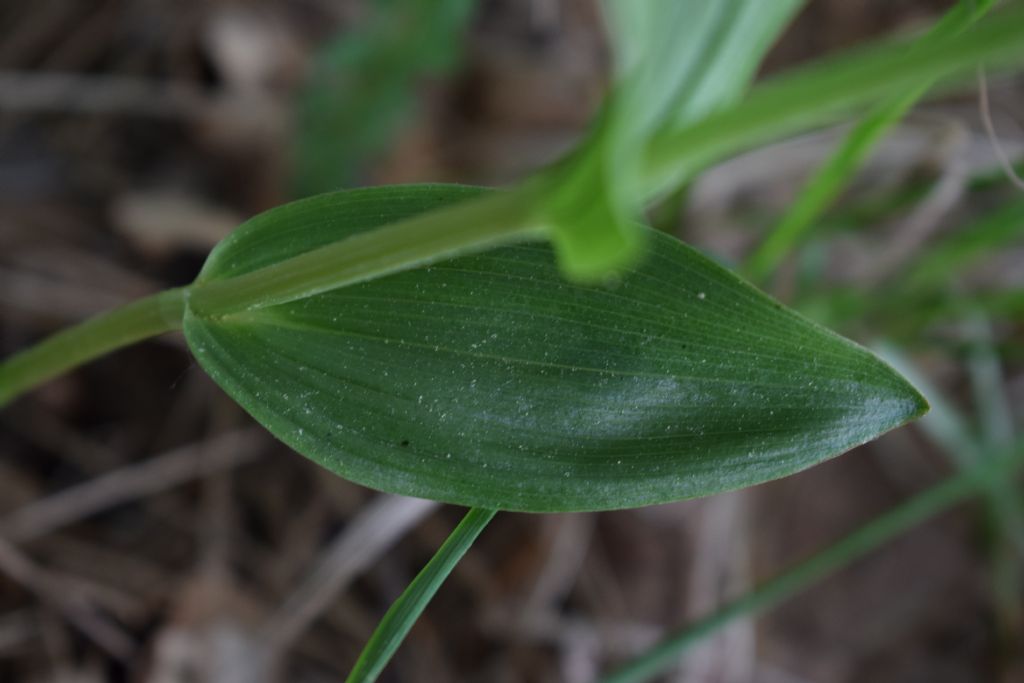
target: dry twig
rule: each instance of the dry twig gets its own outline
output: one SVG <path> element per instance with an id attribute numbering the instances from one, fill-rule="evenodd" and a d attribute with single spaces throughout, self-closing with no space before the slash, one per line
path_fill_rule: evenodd
<path id="1" fill-rule="evenodd" d="M 10 541 L 23 542 L 37 538 L 109 508 L 161 492 L 215 471 L 236 467 L 257 458 L 262 437 L 260 430 L 251 428 L 226 433 L 200 443 L 191 444 L 138 464 L 128 466 L 59 492 L 16 510 L 0 521 L 0 536 Z"/>

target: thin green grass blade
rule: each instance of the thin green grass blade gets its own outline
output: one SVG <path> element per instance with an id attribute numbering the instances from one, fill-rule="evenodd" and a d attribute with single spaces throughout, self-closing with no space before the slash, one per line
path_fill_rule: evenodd
<path id="1" fill-rule="evenodd" d="M 670 189 L 709 164 L 747 148 L 831 122 L 869 103 L 913 90 L 925 82 L 943 80 L 948 81 L 974 74 L 979 62 L 995 69 L 1024 58 L 1024 6 L 1016 5 L 1003 10 L 992 12 L 968 30 L 955 35 L 928 41 L 911 50 L 906 43 L 882 42 L 818 61 L 813 64 L 767 80 L 755 87 L 741 103 L 684 127 L 658 135 L 648 144 L 644 185 L 649 192 Z"/>
<path id="2" fill-rule="evenodd" d="M 816 221 L 847 185 L 881 139 L 931 87 L 932 81 L 925 81 L 908 92 L 878 105 L 861 120 L 848 134 L 839 147 L 810 179 L 782 219 L 750 257 L 746 270 L 755 283 L 762 281 L 774 271 L 783 258 L 804 240 Z M 964 30 L 987 12 L 994 5 L 994 0 L 963 0 L 951 10 L 910 50 L 928 41 L 940 40 Z"/>
<path id="3" fill-rule="evenodd" d="M 464 518 L 427 564 L 392 605 L 378 625 L 347 678 L 345 683 L 371 683 L 375 681 L 439 588 L 482 531 L 495 516 L 496 511 L 474 508 L 469 511 Z"/>
<path id="4" fill-rule="evenodd" d="M 726 605 L 718 611 L 668 636 L 655 646 L 602 680 L 602 683 L 638 683 L 649 680 L 677 665 L 680 657 L 695 645 L 726 627 L 735 620 L 760 614 L 783 602 L 932 517 L 945 511 L 980 492 L 990 480 L 1000 478 L 1011 479 L 1018 474 L 1024 462 L 1024 450 L 1019 443 L 1015 449 L 979 464 L 976 468 L 964 471 L 913 497 L 830 546 Z"/>
<path id="5" fill-rule="evenodd" d="M 862 119 L 847 136 L 836 151 L 811 178 L 778 224 L 751 255 L 745 271 L 754 282 L 762 282 L 777 268 L 782 259 L 806 239 L 816 221 L 847 185 L 877 144 L 927 90 L 927 87 L 919 87 L 912 92 L 878 107 Z"/>

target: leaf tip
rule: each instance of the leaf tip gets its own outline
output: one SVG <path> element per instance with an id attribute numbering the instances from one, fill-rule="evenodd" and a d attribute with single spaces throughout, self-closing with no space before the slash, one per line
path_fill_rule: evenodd
<path id="1" fill-rule="evenodd" d="M 907 424 L 924 416 L 930 411 L 930 404 L 921 391 L 907 378 L 898 371 L 882 361 L 892 378 L 892 390 L 889 399 L 897 408 L 895 412 L 895 422 L 893 428 Z"/>
<path id="2" fill-rule="evenodd" d="M 931 407 L 928 401 L 922 393 L 908 381 L 904 380 L 906 383 L 906 387 L 912 397 L 912 401 L 914 405 L 914 409 L 907 418 L 906 422 L 918 419 L 924 416 L 930 411 Z"/>

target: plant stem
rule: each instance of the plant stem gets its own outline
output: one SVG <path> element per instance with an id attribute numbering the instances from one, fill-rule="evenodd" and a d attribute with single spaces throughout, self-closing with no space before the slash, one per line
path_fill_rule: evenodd
<path id="1" fill-rule="evenodd" d="M 675 186 L 683 179 L 711 163 L 752 146 L 828 123 L 872 101 L 910 91 L 929 80 L 974 74 L 978 62 L 998 65 L 1010 62 L 1024 54 L 1024 8 L 1018 6 L 989 16 L 964 33 L 927 41 L 912 48 L 906 42 L 879 44 L 823 60 L 767 81 L 753 89 L 747 98 L 733 106 L 686 127 L 656 136 L 648 146 L 645 181 L 642 186 L 658 193 Z"/>
<path id="2" fill-rule="evenodd" d="M 4 405 L 23 392 L 63 373 L 70 369 L 125 345 L 162 333 L 181 328 L 184 311 L 184 288 L 167 290 L 136 301 L 121 308 L 101 314 L 73 327 L 69 328 L 10 358 L 0 365 L 0 406 Z"/>
<path id="3" fill-rule="evenodd" d="M 771 80 L 755 88 L 744 101 L 692 125 L 656 137 L 648 147 L 643 186 L 651 197 L 706 165 L 750 146 L 834 120 L 838 116 L 878 99 L 920 88 L 922 84 L 944 76 L 973 73 L 978 61 L 1004 62 L 1024 55 L 1024 11 L 1018 9 L 993 16 L 962 35 L 944 29 L 937 38 L 911 47 L 906 42 L 872 46 Z M 549 193 L 543 182 L 527 182 L 512 192 L 496 193 L 364 233 L 235 278 L 194 285 L 189 309 L 203 316 L 215 316 L 290 301 L 469 251 L 474 251 L 512 240 L 543 236 L 545 231 L 535 212 Z"/>
<path id="4" fill-rule="evenodd" d="M 346 683 L 370 683 L 377 678 L 433 596 L 461 558 L 495 515 L 496 511 L 473 508 L 466 515 L 427 564 L 406 588 L 398 599 L 394 602 L 378 625 L 346 680 Z"/>
<path id="5" fill-rule="evenodd" d="M 998 458 L 993 458 L 957 475 L 911 498 L 890 511 L 876 518 L 836 543 L 768 581 L 713 613 L 668 636 L 652 648 L 604 679 L 602 683 L 635 683 L 648 680 L 678 663 L 680 656 L 696 644 L 739 618 L 758 614 L 782 602 L 928 519 L 977 494 L 995 478 L 1008 479 L 1024 464 L 1024 448 L 1018 447 Z"/>
<path id="6" fill-rule="evenodd" d="M 786 255 L 791 253 L 813 228 L 816 221 L 835 199 L 885 134 L 900 121 L 913 104 L 926 92 L 927 88 L 919 86 L 907 94 L 879 106 L 862 119 L 844 139 L 841 146 L 827 159 L 808 182 L 779 223 L 749 257 L 745 270 L 753 282 L 762 283 L 775 271 Z"/>
<path id="7" fill-rule="evenodd" d="M 530 191 L 522 188 L 513 191 L 491 192 L 480 198 L 458 203 L 452 207 L 429 212 L 373 230 L 362 233 L 236 277 L 197 283 L 190 288 L 189 310 L 203 317 L 216 317 L 296 300 L 334 289 L 442 260 L 461 253 L 480 250 L 505 243 L 543 237 L 543 231 L 531 217 L 535 202 Z"/>
<path id="8" fill-rule="evenodd" d="M 853 127 L 838 147 L 815 172 L 777 225 L 750 256 L 746 265 L 746 273 L 755 282 L 762 282 L 775 271 L 782 259 L 803 241 L 823 212 L 833 203 L 879 142 L 933 84 L 934 78 L 926 79 L 909 90 L 877 105 Z M 929 32 L 909 49 L 917 49 L 931 41 L 942 40 L 966 29 L 992 8 L 994 0 L 962 0 L 934 24 Z"/>

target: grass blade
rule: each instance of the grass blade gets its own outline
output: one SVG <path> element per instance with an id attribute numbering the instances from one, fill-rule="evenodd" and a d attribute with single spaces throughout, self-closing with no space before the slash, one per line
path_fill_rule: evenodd
<path id="1" fill-rule="evenodd" d="M 784 257 L 803 241 L 815 222 L 835 199 L 867 158 L 875 146 L 895 123 L 901 120 L 910 107 L 927 91 L 927 87 L 918 87 L 911 93 L 877 107 L 859 122 L 843 141 L 840 147 L 821 167 L 806 185 L 777 226 L 751 255 L 746 272 L 754 282 L 764 281 L 778 266 Z"/>
<path id="2" fill-rule="evenodd" d="M 831 58 L 820 60 L 811 65 L 768 80 L 753 89 L 748 97 L 736 105 L 686 127 L 657 136 L 647 147 L 645 187 L 650 191 L 670 189 L 701 168 L 729 155 L 765 142 L 838 120 L 841 116 L 868 104 L 920 86 L 922 82 L 973 75 L 979 61 L 995 67 L 1019 60 L 1024 53 L 1024 7 L 1016 7 L 989 15 L 968 31 L 911 48 L 905 43 L 878 43 Z"/>
<path id="3" fill-rule="evenodd" d="M 345 683 L 370 683 L 377 678 L 438 589 L 475 540 L 495 515 L 496 511 L 472 508 L 426 565 L 389 609 L 377 627 L 347 678 Z"/>
<path id="4" fill-rule="evenodd" d="M 736 619 L 763 612 L 808 588 L 813 584 L 869 553 L 928 519 L 975 495 L 986 486 L 986 482 L 996 478 L 1011 478 L 1024 464 L 1024 448 L 1018 447 L 999 458 L 991 459 L 971 470 L 965 471 L 917 495 L 868 523 L 836 543 L 728 604 L 718 611 L 670 635 L 651 649 L 604 679 L 602 683 L 636 683 L 650 679 L 675 665 L 681 655 L 699 642 L 722 629 Z"/>
<path id="5" fill-rule="evenodd" d="M 748 266 L 748 273 L 754 281 L 762 281 L 775 270 L 785 255 L 801 242 L 817 220 L 849 182 L 877 144 L 885 135 L 927 91 L 932 84 L 930 80 L 890 100 L 879 104 L 853 128 L 836 151 L 812 177 L 776 227 L 751 256 Z M 960 0 L 921 40 L 918 45 L 957 33 L 969 26 L 991 8 L 995 0 Z"/>

